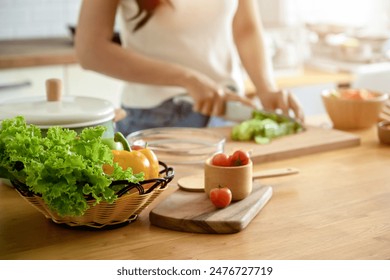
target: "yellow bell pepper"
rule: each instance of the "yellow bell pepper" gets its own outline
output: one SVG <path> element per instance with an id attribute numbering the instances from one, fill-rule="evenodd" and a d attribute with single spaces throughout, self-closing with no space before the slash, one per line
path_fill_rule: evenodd
<path id="1" fill-rule="evenodd" d="M 160 177 L 159 176 L 159 163 L 158 159 L 156 155 L 151 149 L 145 148 L 141 146 L 135 146 L 131 147 L 122 133 L 118 132 L 114 135 L 114 142 L 122 144 L 124 150 L 112 150 L 113 156 L 113 162 L 118 164 L 122 169 L 132 168 L 133 174 L 137 174 L 143 171 L 145 180 L 146 180 Z M 107 174 L 111 175 L 114 169 L 113 166 L 107 165 L 103 165 L 103 171 Z"/>
<path id="2" fill-rule="evenodd" d="M 150 165 L 149 172 L 150 178 L 158 178 L 159 176 L 159 162 L 157 157 L 155 153 L 150 149 L 146 147 L 145 148 L 141 146 L 133 146 L 131 147 L 133 151 L 138 151 L 146 156 L 146 157 L 149 161 Z"/>
<path id="3" fill-rule="evenodd" d="M 124 170 L 131 168 L 134 174 L 137 174 L 143 171 L 145 180 L 151 178 L 152 174 L 150 174 L 150 165 L 149 161 L 145 155 L 138 151 L 114 150 L 112 150 L 113 156 L 113 162 L 116 163 Z M 114 169 L 112 165 L 105 164 L 103 166 L 103 170 L 106 174 L 111 175 Z"/>

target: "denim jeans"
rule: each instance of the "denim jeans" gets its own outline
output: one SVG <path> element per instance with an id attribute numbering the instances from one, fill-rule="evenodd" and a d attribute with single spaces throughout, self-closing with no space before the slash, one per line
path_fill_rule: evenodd
<path id="1" fill-rule="evenodd" d="M 210 117 L 203 115 L 192 110 L 192 103 L 185 100 L 183 100 L 172 98 L 153 108 L 142 109 L 138 108 L 123 108 L 127 114 L 126 118 L 116 123 L 116 130 L 121 132 L 126 136 L 135 131 L 151 128 L 160 127 L 207 127 Z"/>

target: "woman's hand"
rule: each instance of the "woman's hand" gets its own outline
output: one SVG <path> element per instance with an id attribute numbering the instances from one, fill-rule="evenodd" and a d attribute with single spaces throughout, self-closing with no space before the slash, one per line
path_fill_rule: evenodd
<path id="1" fill-rule="evenodd" d="M 186 89 L 189 95 L 193 98 L 194 102 L 193 110 L 202 114 L 209 116 L 223 116 L 225 113 L 226 101 L 238 101 L 248 106 L 255 108 L 254 102 L 248 98 L 239 96 L 227 88 L 220 85 L 208 77 L 200 73 L 196 72 L 192 72 L 188 77 L 183 85 Z"/>
<path id="2" fill-rule="evenodd" d="M 257 95 L 261 101 L 262 105 L 265 110 L 270 110 L 274 111 L 279 109 L 282 113 L 286 115 L 290 115 L 291 110 L 293 113 L 295 118 L 304 123 L 304 113 L 301 106 L 296 98 L 292 93 L 285 90 L 280 90 L 273 92 L 266 92 L 258 93 Z"/>

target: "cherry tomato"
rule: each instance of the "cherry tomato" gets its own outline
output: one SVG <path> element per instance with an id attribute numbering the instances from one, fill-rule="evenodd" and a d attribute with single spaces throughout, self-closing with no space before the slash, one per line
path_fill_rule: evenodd
<path id="1" fill-rule="evenodd" d="M 232 198 L 232 194 L 229 188 L 225 187 L 220 187 L 212 189 L 211 188 L 210 195 L 210 199 L 213 204 L 218 208 L 224 208 L 230 205 Z"/>
<path id="2" fill-rule="evenodd" d="M 233 166 L 239 166 L 248 164 L 250 158 L 248 153 L 241 150 L 236 150 L 230 157 L 230 165 Z"/>
<path id="3" fill-rule="evenodd" d="M 229 156 L 223 153 L 217 153 L 219 154 L 214 155 L 212 159 L 212 165 L 221 166 L 230 166 L 231 164 L 231 160 L 230 162 Z"/>

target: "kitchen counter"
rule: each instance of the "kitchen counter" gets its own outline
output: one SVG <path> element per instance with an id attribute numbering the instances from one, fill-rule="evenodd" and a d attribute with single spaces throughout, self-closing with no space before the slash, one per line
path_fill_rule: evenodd
<path id="1" fill-rule="evenodd" d="M 0 41 L 0 69 L 6 69 L 24 67 L 32 67 L 36 66 L 73 64 L 77 63 L 77 59 L 74 50 L 73 44 L 71 38 L 52 38 L 50 39 L 38 39 L 22 40 Z M 288 75 L 277 77 L 277 83 L 282 88 L 288 88 L 300 86 L 331 83 L 342 84 L 349 84 L 354 77 L 348 73 L 334 73 L 322 71 L 313 68 L 307 67 L 303 71 Z M 253 91 L 253 86 L 249 81 L 247 85 L 249 91 Z"/>
<path id="2" fill-rule="evenodd" d="M 18 40 L 0 41 L 0 69 L 6 69 L 24 67 L 31 67 L 51 65 L 60 65 L 77 63 L 77 59 L 74 50 L 72 40 L 69 38 L 52 38 L 50 39 L 34 39 Z"/>
<path id="3" fill-rule="evenodd" d="M 0 259 L 270 259 L 282 260 L 295 259 L 362 259 L 377 260 L 390 258 L 390 181 L 387 174 L 390 163 L 390 146 L 380 145 L 377 139 L 376 128 L 350 132 L 361 136 L 360 146 L 258 164 L 253 167 L 257 170 L 273 168 L 294 167 L 300 170 L 299 174 L 283 177 L 261 179 L 261 183 L 272 185 L 274 193 L 270 201 L 243 231 L 238 233 L 220 235 L 180 232 L 159 228 L 150 224 L 148 215 L 150 210 L 177 189 L 177 179 L 201 170 L 201 166 L 175 166 L 176 176 L 169 188 L 144 211 L 136 222 L 120 228 L 100 231 L 73 229 L 57 225 L 48 220 L 19 196 L 10 186 L 0 185 Z M 322 117 L 308 119 L 308 123 L 327 125 L 328 119 Z"/>

